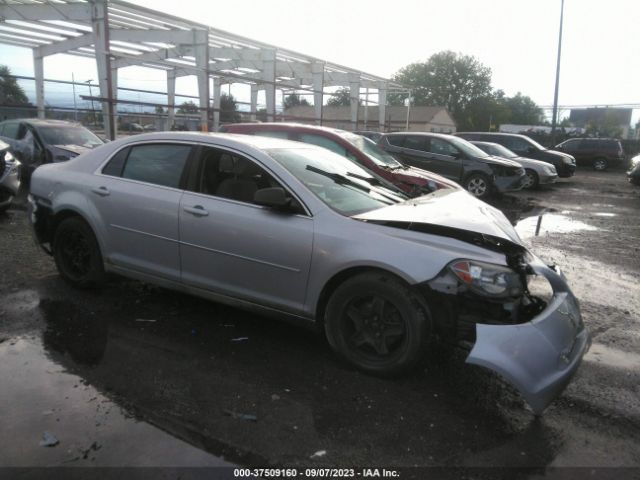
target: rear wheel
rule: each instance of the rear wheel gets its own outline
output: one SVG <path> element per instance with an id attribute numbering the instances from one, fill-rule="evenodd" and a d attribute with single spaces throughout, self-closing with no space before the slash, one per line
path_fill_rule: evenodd
<path id="1" fill-rule="evenodd" d="M 602 171 L 606 170 L 608 166 L 608 161 L 604 158 L 598 158 L 594 160 L 593 166 L 594 170 L 598 171 Z"/>
<path id="2" fill-rule="evenodd" d="M 464 188 L 477 198 L 485 198 L 490 195 L 491 191 L 491 184 L 489 179 L 486 175 L 479 173 L 473 173 L 465 179 Z"/>
<path id="3" fill-rule="evenodd" d="M 325 319 L 325 328 L 328 341 L 333 348 L 350 363 L 362 370 L 373 374 L 390 375 L 406 371 L 415 365 L 425 353 L 430 333 L 430 320 L 428 310 L 419 297 L 405 284 L 389 274 L 372 272 L 358 275 L 347 280 L 333 293 L 327 305 Z"/>
<path id="4" fill-rule="evenodd" d="M 62 221 L 55 230 L 53 242 L 53 253 L 57 268 L 63 279 L 74 286 L 80 288 L 88 288 L 98 286 L 104 281 L 105 275 L 103 261 L 98 243 L 90 226 L 83 219 L 76 217 L 70 217 Z"/>
<path id="5" fill-rule="evenodd" d="M 525 172 L 526 177 L 525 182 L 523 186 L 524 189 L 534 189 L 538 187 L 539 183 L 539 177 L 537 173 L 533 170 L 529 169 L 526 169 Z"/>

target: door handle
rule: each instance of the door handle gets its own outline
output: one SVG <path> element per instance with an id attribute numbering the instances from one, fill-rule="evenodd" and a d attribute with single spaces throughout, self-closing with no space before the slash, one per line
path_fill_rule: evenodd
<path id="1" fill-rule="evenodd" d="M 106 196 L 110 195 L 110 192 L 107 187 L 102 186 L 97 188 L 92 188 L 92 192 L 93 192 L 100 196 Z"/>
<path id="2" fill-rule="evenodd" d="M 192 207 L 184 206 L 183 210 L 196 216 L 208 216 L 208 211 L 204 209 L 201 205 L 196 205 Z"/>

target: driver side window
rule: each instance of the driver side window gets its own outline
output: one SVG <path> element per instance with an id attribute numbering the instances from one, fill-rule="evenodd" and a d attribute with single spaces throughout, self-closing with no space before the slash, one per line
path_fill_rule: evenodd
<path id="1" fill-rule="evenodd" d="M 190 190 L 204 194 L 233 200 L 251 204 L 255 204 L 254 195 L 260 189 L 277 187 L 282 188 L 295 205 L 297 213 L 303 213 L 303 209 L 282 184 L 263 168 L 255 162 L 247 158 L 228 151 L 208 147 L 203 149 L 200 156 L 201 160 L 195 181 L 190 182 Z"/>

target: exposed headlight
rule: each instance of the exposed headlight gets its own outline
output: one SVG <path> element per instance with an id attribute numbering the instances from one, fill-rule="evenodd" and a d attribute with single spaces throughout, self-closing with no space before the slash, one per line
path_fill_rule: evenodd
<path id="1" fill-rule="evenodd" d="M 563 162 L 566 164 L 575 164 L 575 158 L 574 158 L 570 156 L 566 157 L 563 157 Z"/>
<path id="2" fill-rule="evenodd" d="M 484 296 L 495 297 L 515 297 L 520 296 L 523 292 L 523 287 L 520 279 L 520 275 L 508 267 L 480 262 L 473 260 L 457 260 L 448 265 L 448 267 L 462 283 L 468 286 L 474 292 Z"/>
<path id="3" fill-rule="evenodd" d="M 545 165 L 543 168 L 543 170 L 546 174 L 551 175 L 557 175 L 557 172 L 554 166 L 552 165 Z"/>
<path id="4" fill-rule="evenodd" d="M 10 151 L 7 151 L 4 156 L 4 160 L 11 163 L 15 162 L 15 158 Z"/>
<path id="5" fill-rule="evenodd" d="M 631 160 L 631 164 L 633 168 L 634 167 L 639 164 L 640 164 L 640 155 L 636 155 L 638 156 L 634 156 Z"/>

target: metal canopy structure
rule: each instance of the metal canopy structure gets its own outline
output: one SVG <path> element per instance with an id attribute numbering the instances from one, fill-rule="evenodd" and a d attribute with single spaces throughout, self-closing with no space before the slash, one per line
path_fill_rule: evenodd
<path id="1" fill-rule="evenodd" d="M 118 68 L 138 66 L 166 71 L 169 119 L 169 125 L 173 124 L 175 112 L 175 83 L 177 77 L 191 75 L 197 76 L 202 131 L 208 130 L 210 114 L 213 109 L 213 128 L 217 129 L 219 123 L 220 87 L 228 83 L 242 83 L 251 85 L 251 111 L 256 112 L 258 91 L 265 90 L 267 117 L 271 122 L 275 117 L 276 89 L 313 93 L 316 119 L 321 120 L 325 87 L 341 86 L 349 88 L 351 101 L 351 123 L 356 127 L 361 88 L 378 92 L 379 126 L 384 125 L 387 91 L 406 91 L 402 85 L 391 82 L 387 79 L 187 20 L 118 0 L 0 0 L 0 43 L 31 48 L 33 52 L 38 117 L 45 118 L 43 57 L 62 53 L 96 59 L 100 93 L 103 106 L 105 131 L 110 138 L 115 138 Z M 213 93 L 213 108 L 209 105 L 210 93 Z"/>

